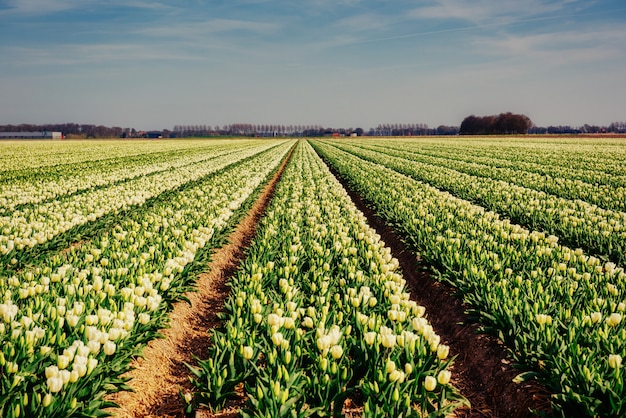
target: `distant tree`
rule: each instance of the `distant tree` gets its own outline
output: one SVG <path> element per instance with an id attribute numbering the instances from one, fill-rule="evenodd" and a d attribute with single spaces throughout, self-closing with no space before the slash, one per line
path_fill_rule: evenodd
<path id="1" fill-rule="evenodd" d="M 459 128 L 454 126 L 439 125 L 436 129 L 435 131 L 436 135 L 457 135 L 459 132 Z"/>
<path id="2" fill-rule="evenodd" d="M 470 115 L 463 120 L 459 129 L 459 133 L 463 135 L 483 135 L 506 134 L 526 134 L 533 125 L 530 119 L 525 115 L 508 112 L 495 115 L 478 117 L 474 115 Z"/>
<path id="3" fill-rule="evenodd" d="M 607 132 L 618 133 L 626 133 L 626 122 L 612 122 L 607 129 Z"/>
<path id="4" fill-rule="evenodd" d="M 469 135 L 478 135 L 482 133 L 485 128 L 485 119 L 481 118 L 474 115 L 470 115 L 465 118 L 462 122 L 459 130 L 460 134 Z"/>

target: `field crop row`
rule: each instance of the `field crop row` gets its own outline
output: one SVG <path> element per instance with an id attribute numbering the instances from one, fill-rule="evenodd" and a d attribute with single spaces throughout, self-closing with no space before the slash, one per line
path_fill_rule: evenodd
<path id="1" fill-rule="evenodd" d="M 91 189 L 83 193 L 71 195 L 37 205 L 24 207 L 14 211 L 10 215 L 0 217 L 0 264 L 15 264 L 19 262 L 23 250 L 31 250 L 36 246 L 43 244 L 68 231 L 79 226 L 90 223 L 107 214 L 114 214 L 132 207 L 139 206 L 164 192 L 174 190 L 189 182 L 196 181 L 236 162 L 249 157 L 273 145 L 264 143 L 254 147 L 246 147 L 238 152 L 226 151 L 212 152 L 206 160 L 144 176 L 138 177 L 104 187 Z"/>
<path id="2" fill-rule="evenodd" d="M 248 405 L 242 416 L 258 417 L 327 416 L 340 413 L 347 398 L 356 397 L 363 403 L 363 416 L 374 417 L 444 416 L 463 402 L 449 382 L 450 378 L 448 350 L 424 317 L 424 308 L 411 301 L 396 260 L 351 201 L 344 190 L 308 144 L 301 141 L 286 169 L 242 268 L 232 281 L 232 292 L 225 304 L 226 319 L 222 330 L 213 332 L 213 343 L 208 358 L 193 370 L 198 391 L 194 401 L 218 410 L 232 396 L 237 385 L 244 382 Z"/>
<path id="3" fill-rule="evenodd" d="M 148 155 L 154 153 L 178 152 L 182 149 L 205 148 L 207 143 L 203 141 L 171 141 L 165 140 L 135 141 L 96 140 L 87 142 L 89 146 L 85 146 L 85 141 L 30 141 L 18 140 L 16 141 L 3 141 L 3 151 L 0 155 L 0 163 L 2 178 L 16 174 L 22 175 L 31 171 L 53 171 L 71 169 L 74 165 L 98 163 L 111 159 Z M 213 143 L 228 143 L 231 141 L 213 141 Z"/>
<path id="4" fill-rule="evenodd" d="M 626 353 L 626 328 L 622 319 L 625 309 L 626 275 L 623 269 L 612 263 L 602 263 L 599 259 L 558 244 L 556 237 L 516 225 L 494 213 L 381 165 L 364 160 L 331 144 L 314 141 L 315 148 L 386 221 L 398 229 L 415 251 L 438 269 L 441 277 L 459 289 L 465 300 L 487 328 L 497 335 L 510 347 L 513 358 L 531 370 L 519 378 L 539 377 L 554 393 L 555 410 L 566 416 L 585 414 L 591 416 L 623 416 L 626 410 L 623 376 L 621 372 L 621 362 Z"/>
<path id="5" fill-rule="evenodd" d="M 499 180 L 554 195 L 561 198 L 572 200 L 579 199 L 602 208 L 623 212 L 626 208 L 626 187 L 615 184 L 616 176 L 611 176 L 605 183 L 597 184 L 599 175 L 594 176 L 586 181 L 576 178 L 576 173 L 563 167 L 559 176 L 549 175 L 526 169 L 524 165 L 514 162 L 508 167 L 502 167 L 492 160 L 480 163 L 471 158 L 467 161 L 455 158 L 424 155 L 413 151 L 419 149 L 415 143 L 402 150 L 392 147 L 393 143 L 379 141 L 380 143 L 373 147 L 359 144 L 359 146 L 393 156 L 438 167 L 444 167 L 473 176 L 483 177 L 495 180 Z"/>
<path id="6" fill-rule="evenodd" d="M 541 137 L 534 139 L 527 137 L 514 138 L 509 136 L 503 137 L 465 137 L 438 139 L 431 138 L 421 142 L 419 147 L 422 151 L 435 153 L 448 152 L 473 158 L 480 157 L 494 158 L 503 161 L 531 163 L 544 167 L 549 170 L 553 168 L 564 167 L 575 170 L 595 172 L 599 171 L 614 176 L 626 177 L 626 168 L 622 163 L 626 156 L 622 138 L 608 139 L 563 138 Z"/>
<path id="7" fill-rule="evenodd" d="M 492 210 L 530 228 L 553 234 L 570 245 L 580 247 L 597 256 L 603 256 L 620 265 L 626 263 L 626 212 L 604 209 L 581 200 L 569 200 L 527 187 L 520 186 L 501 180 L 467 174 L 445 166 L 428 164 L 410 159 L 388 155 L 384 150 L 374 151 L 363 148 L 357 145 L 342 144 L 337 146 L 366 160 L 381 164 L 399 172 Z M 617 200 L 620 192 L 612 189 L 608 192 L 612 199 Z"/>
<path id="8" fill-rule="evenodd" d="M 192 279 L 188 274 L 193 265 L 207 258 L 209 249 L 218 244 L 245 202 L 282 160 L 292 143 L 284 142 L 263 151 L 258 148 L 243 151 L 240 157 L 230 160 L 230 166 L 218 172 L 212 166 L 209 172 L 214 174 L 173 195 L 168 199 L 137 210 L 91 240 L 72 247 L 29 268 L 14 272 L 3 270 L 0 276 L 0 415 L 7 417 L 93 415 L 110 405 L 102 399 L 105 393 L 127 388 L 119 376 L 127 369 L 130 358 L 166 323 L 168 304 L 189 288 Z"/>
<path id="9" fill-rule="evenodd" d="M 571 157 L 561 155 L 560 160 L 554 161 L 547 158 L 543 160 L 524 161 L 525 155 L 521 150 L 512 150 L 506 154 L 498 155 L 499 148 L 489 148 L 484 145 L 480 148 L 469 148 L 465 147 L 455 148 L 430 145 L 414 141 L 397 141 L 371 140 L 362 142 L 363 145 L 382 147 L 390 151 L 399 151 L 412 153 L 412 158 L 422 161 L 444 162 L 453 164 L 462 163 L 470 163 L 474 165 L 484 165 L 489 167 L 520 171 L 538 174 L 543 176 L 548 184 L 559 179 L 567 179 L 575 182 L 579 181 L 598 186 L 604 185 L 618 187 L 626 187 L 626 175 L 612 174 L 606 171 L 606 162 L 602 163 L 598 162 L 594 167 L 591 162 L 586 163 L 584 168 L 577 167 L 576 163 L 571 161 Z M 543 151 L 535 152 L 541 158 Z"/>
<path id="10" fill-rule="evenodd" d="M 175 152 L 164 152 L 144 154 L 138 156 L 113 158 L 71 165 L 56 166 L 54 170 L 38 170 L 28 169 L 18 174 L 14 171 L 8 174 L 0 172 L 0 213 L 4 215 L 19 208 L 24 205 L 33 205 L 48 200 L 107 185 L 150 174 L 190 165 L 216 157 L 221 153 L 235 152 L 242 147 L 250 146 L 250 143 L 237 144 L 233 143 L 227 143 L 222 146 L 213 145 L 207 148 L 193 148 Z"/>
<path id="11" fill-rule="evenodd" d="M 200 407 L 218 411 L 235 398 L 247 417 L 356 415 L 372 417 L 445 416 L 469 402 L 451 383 L 457 368 L 447 346 L 409 293 L 397 259 L 351 200 L 340 180 L 357 195 L 430 267 L 435 277 L 454 287 L 468 308 L 469 318 L 503 342 L 521 371 L 516 381 L 537 379 L 551 392 L 554 416 L 626 416 L 626 396 L 622 362 L 626 355 L 626 214 L 626 147 L 616 140 L 493 138 L 319 140 L 2 142 L 0 180 L 0 416 L 88 416 L 105 414 L 111 404 L 105 395 L 132 387 L 123 376 L 143 346 L 167 325 L 169 308 L 194 286 L 195 277 L 248 208 L 270 176 L 291 155 L 239 269 L 230 280 L 231 294 L 225 301 L 222 325 L 211 332 L 212 343 L 203 359 L 188 369 L 196 392 L 182 394 L 187 414 Z M 440 311 L 429 309 L 428 319 L 448 313 L 443 305 Z"/>

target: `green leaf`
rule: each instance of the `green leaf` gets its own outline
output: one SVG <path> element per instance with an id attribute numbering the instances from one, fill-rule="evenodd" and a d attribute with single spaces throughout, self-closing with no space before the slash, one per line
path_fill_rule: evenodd
<path id="1" fill-rule="evenodd" d="M 513 382 L 518 384 L 527 381 L 532 380 L 536 378 L 540 375 L 538 372 L 531 371 L 527 371 L 519 374 L 513 379 Z"/>

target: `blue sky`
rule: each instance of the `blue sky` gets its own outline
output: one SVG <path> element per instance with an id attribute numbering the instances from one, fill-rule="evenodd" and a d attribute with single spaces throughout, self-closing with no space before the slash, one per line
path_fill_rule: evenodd
<path id="1" fill-rule="evenodd" d="M 145 129 L 170 129 L 179 124 L 277 123 L 369 128 L 382 123 L 416 123 L 458 125 L 468 114 L 485 115 L 509 111 L 527 114 L 538 126 L 600 124 L 626 120 L 626 3 L 622 0 L 276 0 L 164 0 L 153 2 L 138 0 L 0 0 L 0 124 L 77 122 Z"/>

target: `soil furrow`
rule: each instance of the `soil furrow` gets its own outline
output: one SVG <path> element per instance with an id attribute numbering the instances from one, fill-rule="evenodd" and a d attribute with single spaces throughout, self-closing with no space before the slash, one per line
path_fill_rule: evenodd
<path id="1" fill-rule="evenodd" d="M 498 339 L 488 335 L 479 333 L 479 324 L 473 323 L 465 312 L 467 308 L 451 286 L 440 282 L 431 277 L 428 269 L 406 245 L 400 236 L 368 207 L 364 200 L 350 189 L 349 185 L 330 167 L 333 173 L 343 185 L 358 208 L 366 215 L 369 225 L 379 233 L 386 245 L 391 248 L 393 256 L 398 259 L 404 277 L 411 292 L 411 298 L 426 308 L 427 318 L 444 343 L 450 347 L 450 356 L 457 356 L 452 367 L 453 377 L 452 382 L 471 403 L 471 408 L 456 409 L 454 416 L 461 418 L 522 418 L 534 416 L 530 410 L 550 412 L 550 393 L 541 385 L 534 381 L 517 384 L 512 379 L 521 372 L 512 367 L 506 349 Z"/>
<path id="2" fill-rule="evenodd" d="M 123 418 L 156 417 L 184 417 L 182 400 L 180 398 L 180 391 L 192 391 L 192 386 L 189 381 L 189 371 L 184 363 L 195 364 L 194 357 L 204 358 L 210 343 L 209 330 L 218 326 L 220 322 L 217 316 L 222 310 L 224 302 L 230 291 L 227 283 L 237 269 L 256 231 L 256 225 L 268 206 L 275 188 L 291 156 L 292 149 L 280 167 L 261 193 L 251 209 L 229 236 L 226 244 L 213 253 L 206 272 L 198 276 L 196 291 L 185 294 L 189 302 L 177 302 L 170 314 L 170 327 L 160 331 L 164 338 L 151 341 L 143 350 L 142 356 L 133 361 L 132 370 L 125 375 L 131 379 L 128 383 L 135 392 L 120 392 L 112 395 L 109 399 L 121 406 L 110 411 L 116 416 Z"/>

